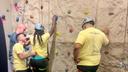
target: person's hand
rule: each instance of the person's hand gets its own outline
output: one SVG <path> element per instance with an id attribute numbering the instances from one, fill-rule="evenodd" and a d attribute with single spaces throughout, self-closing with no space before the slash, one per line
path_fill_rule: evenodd
<path id="1" fill-rule="evenodd" d="M 73 60 L 75 61 L 75 63 L 77 64 L 81 61 L 79 60 L 81 59 L 77 58 Z"/>
<path id="2" fill-rule="evenodd" d="M 109 35 L 109 29 L 107 27 L 103 27 L 105 28 L 101 30 L 107 35 Z"/>
<path id="3" fill-rule="evenodd" d="M 25 45 L 28 46 L 26 45 L 30 45 L 30 40 L 26 40 L 28 41 L 25 41 Z"/>
<path id="4" fill-rule="evenodd" d="M 35 51 L 31 51 L 31 56 L 35 56 L 36 54 L 36 52 Z"/>
<path id="5" fill-rule="evenodd" d="M 108 37 L 109 35 L 109 31 L 108 27 L 103 26 L 98 28 L 100 29 L 100 30 L 104 32 Z"/>
<path id="6" fill-rule="evenodd" d="M 57 19 L 58 21 L 58 16 L 56 15 L 54 15 L 52 19 L 53 23 L 56 23 Z"/>

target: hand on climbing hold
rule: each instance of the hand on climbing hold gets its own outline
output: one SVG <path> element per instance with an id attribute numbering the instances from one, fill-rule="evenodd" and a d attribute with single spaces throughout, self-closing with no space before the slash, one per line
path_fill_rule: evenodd
<path id="1" fill-rule="evenodd" d="M 53 22 L 56 23 L 58 19 L 58 16 L 56 15 L 54 15 L 52 19 Z"/>
<path id="2" fill-rule="evenodd" d="M 108 27 L 103 26 L 101 27 L 97 27 L 102 31 L 108 36 L 109 35 L 109 31 Z"/>

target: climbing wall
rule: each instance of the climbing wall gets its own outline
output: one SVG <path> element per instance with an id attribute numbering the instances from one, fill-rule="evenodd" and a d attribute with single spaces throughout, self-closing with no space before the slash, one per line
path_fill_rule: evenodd
<path id="1" fill-rule="evenodd" d="M 106 28 L 110 31 L 109 32 L 110 45 L 106 47 L 102 48 L 102 56 L 101 63 L 100 67 L 98 71 L 101 72 L 127 72 L 128 70 L 128 0 L 1 0 L 6 4 L 0 4 L 0 13 L 6 17 L 7 18 L 5 23 L 6 35 L 10 32 L 15 30 L 16 25 L 22 23 L 26 24 L 28 28 L 27 32 L 31 34 L 32 33 L 33 33 L 34 28 L 34 23 L 38 23 L 38 22 L 42 23 L 45 27 L 47 32 L 49 30 L 51 26 L 52 16 L 54 15 L 58 15 L 57 28 L 56 36 L 55 49 L 55 55 L 52 67 L 52 72 L 76 72 L 76 67 L 73 60 L 73 44 L 78 34 L 78 33 L 81 29 L 81 23 L 82 19 L 86 16 L 90 16 L 94 18 L 96 22 L 96 26 L 99 28 Z M 52 40 L 52 38 L 51 37 L 50 44 Z"/>
<path id="2" fill-rule="evenodd" d="M 127 56 L 128 40 L 126 39 L 127 37 L 127 33 L 128 35 L 127 31 L 128 27 L 127 26 L 127 12 L 128 8 L 127 7 L 128 3 L 127 0 L 99 0 L 97 16 L 97 25 L 100 26 L 106 26 L 108 27 L 110 32 L 109 33 L 110 42 L 111 42 L 109 46 L 103 49 L 102 50 L 102 54 L 101 67 L 99 71 L 104 72 L 127 72 L 127 67 L 128 69 L 127 64 L 128 64 L 127 59 L 128 59 Z"/>

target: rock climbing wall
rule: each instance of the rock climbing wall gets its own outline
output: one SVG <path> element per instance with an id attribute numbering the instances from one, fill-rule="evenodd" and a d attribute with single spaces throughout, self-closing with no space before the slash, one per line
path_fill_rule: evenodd
<path id="1" fill-rule="evenodd" d="M 94 18 L 96 22 L 96 26 L 100 28 L 108 28 L 109 30 L 110 45 L 106 47 L 102 48 L 102 56 L 101 63 L 100 67 L 98 71 L 101 72 L 127 72 L 128 70 L 128 0 L 3 0 L 5 4 L 6 5 L 1 4 L 0 7 L 0 11 L 9 11 L 8 13 L 2 12 L 4 13 L 0 13 L 6 16 L 7 18 L 7 22 L 5 22 L 6 26 L 5 27 L 7 31 L 5 32 L 7 33 L 14 30 L 17 24 L 22 23 L 27 24 L 28 28 L 27 32 L 32 33 L 33 33 L 34 28 L 33 30 L 34 23 L 38 23 L 38 22 L 42 23 L 45 27 L 47 32 L 49 30 L 51 26 L 52 16 L 54 15 L 58 15 L 59 17 L 57 23 L 57 29 L 56 36 L 57 34 L 55 45 L 55 56 L 52 67 L 52 72 L 76 72 L 76 67 L 73 61 L 73 54 L 72 56 L 73 50 L 73 44 L 76 38 L 78 33 L 81 29 L 81 23 L 82 19 L 86 16 L 90 16 Z M 9 24 L 8 26 L 6 25 Z"/>
<path id="2" fill-rule="evenodd" d="M 7 33 L 11 31 L 11 28 L 7 26 L 9 26 L 11 22 L 10 14 L 9 10 L 10 11 L 10 2 L 8 0 L 9 3 L 3 4 L 6 2 L 8 2 L 4 0 L 0 0 L 0 17 L 1 17 L 4 24 L 5 31 L 6 33 L 5 34 L 7 37 Z M 6 36 L 6 40 L 7 44 L 9 43 L 7 38 Z M 6 4 L 7 4 L 7 5 L 6 6 Z"/>
<path id="3" fill-rule="evenodd" d="M 99 0 L 97 16 L 97 25 L 100 26 L 106 26 L 108 27 L 110 32 L 109 33 L 110 42 L 111 42 L 109 46 L 103 49 L 102 48 L 102 53 L 101 68 L 98 70 L 101 72 L 127 72 L 128 68 L 128 59 L 127 57 L 128 53 L 127 55 L 128 42 L 127 44 L 128 40 L 127 37 L 128 33 L 127 30 L 128 32 L 127 21 L 127 15 L 128 17 L 127 13 L 128 7 L 127 9 L 128 4 L 127 0 Z"/>

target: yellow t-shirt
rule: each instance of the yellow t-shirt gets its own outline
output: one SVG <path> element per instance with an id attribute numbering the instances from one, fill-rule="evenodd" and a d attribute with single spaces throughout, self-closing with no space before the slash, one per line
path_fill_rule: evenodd
<path id="1" fill-rule="evenodd" d="M 83 46 L 80 48 L 80 52 L 78 57 L 80 60 L 81 61 L 77 64 L 80 65 L 94 66 L 99 64 L 101 55 L 100 54 L 101 47 L 104 45 L 106 45 L 110 42 L 109 41 L 105 34 L 101 31 L 100 30 L 93 27 L 89 28 L 88 28 L 84 30 L 83 30 L 79 33 L 78 37 L 75 43 L 79 43 Z"/>
<path id="2" fill-rule="evenodd" d="M 34 46 L 33 41 L 34 36 L 31 36 L 30 39 L 32 46 L 32 50 L 34 50 L 37 54 L 39 56 L 43 57 L 47 57 L 47 50 L 48 40 L 50 36 L 50 34 L 48 33 L 46 33 L 41 36 L 41 37 L 43 41 L 43 45 L 41 47 L 38 42 L 37 38 L 37 36 L 35 40 L 37 41 L 35 41 L 36 43 Z"/>
<path id="3" fill-rule="evenodd" d="M 13 64 L 15 72 L 17 70 L 26 70 L 28 67 L 27 68 L 25 59 L 23 60 L 19 58 L 18 54 L 24 52 L 25 51 L 23 45 L 19 44 L 21 43 L 16 43 L 13 48 L 13 56 L 14 60 L 13 63 L 15 64 Z"/>

